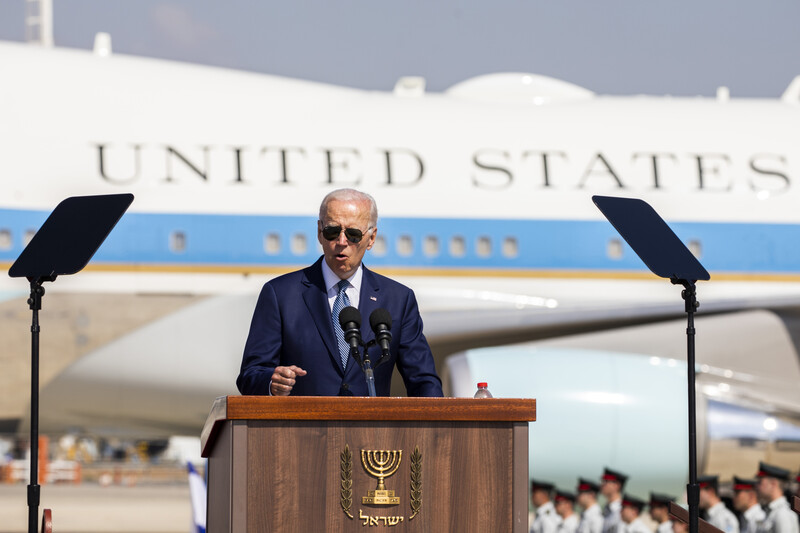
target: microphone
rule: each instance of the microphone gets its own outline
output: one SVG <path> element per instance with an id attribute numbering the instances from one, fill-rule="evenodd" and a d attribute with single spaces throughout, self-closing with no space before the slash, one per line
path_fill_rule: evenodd
<path id="1" fill-rule="evenodd" d="M 376 397 L 376 391 L 374 381 L 374 373 L 366 350 L 365 350 L 363 361 L 359 353 L 359 346 L 363 344 L 360 332 L 361 316 L 358 310 L 355 307 L 350 306 L 343 308 L 339 315 L 339 322 L 344 332 L 345 339 L 350 346 L 350 350 L 351 354 L 361 367 L 364 373 L 370 397 Z"/>
<path id="2" fill-rule="evenodd" d="M 382 355 L 381 359 L 384 361 L 390 357 L 390 344 L 392 337 L 391 333 L 392 319 L 388 311 L 382 308 L 378 308 L 370 314 L 370 325 L 375 335 L 377 344 L 381 347 Z M 383 361 L 379 361 L 379 365 Z"/>
<path id="3" fill-rule="evenodd" d="M 350 345 L 351 353 L 358 354 L 358 348 L 362 343 L 360 331 L 361 321 L 361 315 L 355 307 L 349 306 L 342 309 L 339 315 L 339 322 L 344 334 L 346 342 Z"/>

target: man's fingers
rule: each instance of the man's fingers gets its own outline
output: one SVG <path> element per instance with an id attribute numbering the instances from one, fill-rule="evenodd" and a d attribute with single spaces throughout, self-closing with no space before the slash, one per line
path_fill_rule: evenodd
<path id="1" fill-rule="evenodd" d="M 303 376 L 307 374 L 307 371 L 299 367 L 292 365 L 290 368 L 295 372 L 296 376 Z"/>

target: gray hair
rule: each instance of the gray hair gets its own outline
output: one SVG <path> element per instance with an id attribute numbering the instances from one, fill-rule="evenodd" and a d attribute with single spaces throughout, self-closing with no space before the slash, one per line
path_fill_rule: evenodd
<path id="1" fill-rule="evenodd" d="M 319 213 L 319 220 L 322 220 L 327 211 L 328 204 L 333 200 L 363 202 L 369 202 L 370 206 L 370 229 L 377 226 L 378 215 L 376 202 L 372 196 L 366 193 L 354 189 L 346 188 L 333 190 L 325 196 L 321 203 Z"/>

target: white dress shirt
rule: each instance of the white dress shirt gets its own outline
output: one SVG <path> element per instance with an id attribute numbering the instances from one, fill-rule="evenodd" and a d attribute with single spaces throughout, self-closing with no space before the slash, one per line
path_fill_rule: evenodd
<path id="1" fill-rule="evenodd" d="M 739 533 L 739 522 L 735 515 L 726 507 L 724 503 L 720 501 L 716 504 L 707 510 L 707 521 L 725 533 Z"/>
<path id="2" fill-rule="evenodd" d="M 582 512 L 580 521 L 577 532 L 580 533 L 602 533 L 603 529 L 603 523 L 604 521 L 601 508 L 600 508 L 599 504 L 595 503 Z"/>

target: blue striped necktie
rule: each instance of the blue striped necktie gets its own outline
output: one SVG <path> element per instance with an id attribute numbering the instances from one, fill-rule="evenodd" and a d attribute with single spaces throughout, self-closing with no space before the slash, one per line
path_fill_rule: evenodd
<path id="1" fill-rule="evenodd" d="M 344 332 L 339 322 L 339 315 L 342 309 L 351 305 L 350 301 L 345 291 L 349 284 L 348 280 L 342 280 L 337 284 L 339 291 L 333 305 L 332 316 L 332 322 L 333 328 L 336 334 L 343 369 L 346 369 L 350 349 L 348 344 L 345 339 Z"/>

